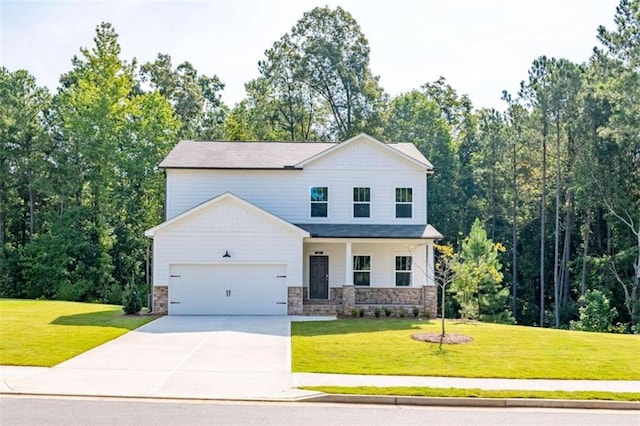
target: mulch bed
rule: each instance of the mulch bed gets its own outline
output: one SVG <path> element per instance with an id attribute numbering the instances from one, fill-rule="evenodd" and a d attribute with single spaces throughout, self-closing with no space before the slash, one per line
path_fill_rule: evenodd
<path id="1" fill-rule="evenodd" d="M 457 334 L 445 334 L 444 338 L 442 338 L 441 334 L 433 333 L 417 333 L 410 336 L 415 340 L 432 343 L 455 344 L 469 343 L 474 340 L 471 337 L 463 335 Z"/>

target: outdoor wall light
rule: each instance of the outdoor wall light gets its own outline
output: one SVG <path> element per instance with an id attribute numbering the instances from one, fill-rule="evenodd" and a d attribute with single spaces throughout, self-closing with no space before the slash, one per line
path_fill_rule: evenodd
<path id="1" fill-rule="evenodd" d="M 224 255 L 221 257 L 226 258 L 231 258 L 231 256 L 228 251 L 229 250 L 226 250 Z"/>

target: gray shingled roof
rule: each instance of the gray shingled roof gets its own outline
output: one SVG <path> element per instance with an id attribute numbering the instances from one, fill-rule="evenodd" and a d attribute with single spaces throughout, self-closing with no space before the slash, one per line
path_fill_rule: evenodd
<path id="1" fill-rule="evenodd" d="M 310 233 L 311 237 L 320 238 L 395 238 L 418 239 L 442 239 L 443 237 L 432 225 L 399 225 L 377 224 L 296 224 L 294 225 Z"/>
<path id="2" fill-rule="evenodd" d="M 337 143 L 325 142 L 257 142 L 181 141 L 160 164 L 160 168 L 247 169 L 275 169 L 292 168 L 297 164 L 326 150 L 337 145 Z M 432 166 L 413 144 L 409 143 L 386 144 L 432 169 Z"/>

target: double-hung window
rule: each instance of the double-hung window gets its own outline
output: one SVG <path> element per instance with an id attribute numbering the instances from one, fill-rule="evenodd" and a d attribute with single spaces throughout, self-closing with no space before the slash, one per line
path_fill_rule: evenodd
<path id="1" fill-rule="evenodd" d="M 412 188 L 395 188 L 395 198 L 396 204 L 395 208 L 396 218 L 412 218 Z"/>
<path id="2" fill-rule="evenodd" d="M 395 256 L 395 276 L 396 286 L 411 286 L 411 280 L 412 256 Z"/>
<path id="3" fill-rule="evenodd" d="M 369 187 L 353 187 L 353 218 L 370 218 L 370 204 L 371 196 Z"/>
<path id="4" fill-rule="evenodd" d="M 317 187 L 315 186 L 310 188 L 310 217 L 328 217 L 328 187 Z"/>
<path id="5" fill-rule="evenodd" d="M 357 255 L 353 257 L 353 277 L 354 285 L 359 286 L 370 286 L 371 257 L 366 255 Z"/>

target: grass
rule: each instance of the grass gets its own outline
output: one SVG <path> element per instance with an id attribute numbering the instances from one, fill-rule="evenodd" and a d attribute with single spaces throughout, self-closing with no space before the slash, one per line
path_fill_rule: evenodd
<path id="1" fill-rule="evenodd" d="M 0 364 L 22 366 L 52 366 L 69 359 L 99 345 L 122 335 L 156 318 L 152 316 L 124 316 L 121 306 L 57 301 L 47 301 L 0 299 Z"/>
<path id="2" fill-rule="evenodd" d="M 441 397 L 488 398 L 510 398 L 545 399 L 578 400 L 599 400 L 622 401 L 640 401 L 640 392 L 619 393 L 594 391 L 535 391 L 513 390 L 494 390 L 447 388 L 411 387 L 334 387 L 324 386 L 322 387 L 304 387 L 304 389 L 332 394 L 381 395 L 400 396 Z"/>
<path id="3" fill-rule="evenodd" d="M 597 333 L 480 323 L 447 322 L 447 333 L 464 334 L 472 337 L 474 342 L 457 345 L 444 345 L 440 351 L 438 344 L 415 341 L 410 336 L 417 332 L 440 332 L 440 323 L 416 320 L 370 320 L 345 319 L 325 322 L 300 322 L 292 324 L 292 368 L 296 372 L 390 375 L 544 379 L 640 380 L 640 365 L 637 358 L 640 353 L 640 336 Z"/>

